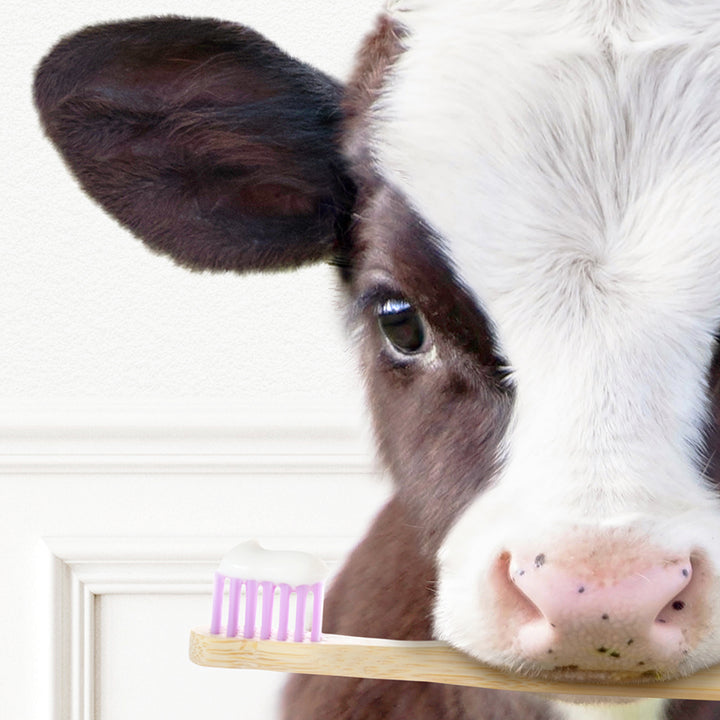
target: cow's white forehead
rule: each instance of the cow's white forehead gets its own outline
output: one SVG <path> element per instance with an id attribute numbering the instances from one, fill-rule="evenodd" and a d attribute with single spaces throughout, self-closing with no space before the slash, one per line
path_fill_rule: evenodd
<path id="1" fill-rule="evenodd" d="M 720 204 L 716 202 L 720 171 L 720 7 L 712 24 L 708 12 L 697 14 L 705 35 L 652 24 L 644 15 L 628 18 L 610 33 L 598 5 L 626 6 L 622 3 L 478 2 L 474 0 L 452 0 L 443 2 L 391 3 L 409 33 L 407 46 L 374 113 L 374 152 L 383 173 L 402 189 L 423 216 L 440 232 L 467 280 L 486 303 L 519 285 L 504 270 L 531 272 L 529 280 L 578 281 L 566 290 L 583 294 L 583 285 L 603 291 L 615 288 L 657 302 L 656 293 L 667 299 L 668 308 L 716 314 L 715 271 L 720 264 L 716 235 L 720 227 Z M 684 23 L 690 24 L 692 5 L 683 5 Z"/>
<path id="2" fill-rule="evenodd" d="M 700 443 L 712 337 L 720 321 L 720 48 L 720 11 L 716 3 L 683 4 L 677 17 L 671 3 L 642 3 L 642 12 L 626 9 L 633 3 L 446 0 L 442 2 L 394 2 L 391 9 L 408 30 L 407 49 L 394 68 L 386 91 L 373 109 L 373 151 L 382 175 L 398 187 L 443 239 L 461 277 L 495 325 L 500 348 L 517 372 L 519 425 L 514 432 L 527 456 L 563 446 L 545 465 L 576 463 L 577 467 L 555 467 L 562 474 L 634 475 L 628 456 L 642 474 L 661 445 L 683 450 Z M 607 467 L 585 467 L 601 455 Z M 623 441 L 614 449 L 607 427 Z M 533 415 L 532 431 L 522 426 L 526 416 Z M 665 469 L 676 460 L 665 453 Z M 583 446 L 569 454 L 567 443 Z"/>

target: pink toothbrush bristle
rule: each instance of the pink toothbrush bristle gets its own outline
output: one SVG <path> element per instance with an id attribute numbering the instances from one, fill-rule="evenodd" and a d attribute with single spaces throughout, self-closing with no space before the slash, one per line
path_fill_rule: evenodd
<path id="1" fill-rule="evenodd" d="M 223 610 L 226 582 L 230 585 L 225 631 L 226 637 L 235 637 L 240 634 L 247 639 L 258 637 L 262 640 L 273 638 L 284 642 L 290 635 L 295 642 L 303 642 L 306 637 L 305 621 L 307 604 L 312 602 L 312 610 L 309 635 L 312 642 L 320 641 L 321 637 L 324 585 L 323 580 L 327 573 L 326 565 L 313 556 L 295 552 L 273 552 L 263 549 L 254 541 L 248 541 L 232 549 L 225 557 L 215 575 L 210 632 L 217 635 L 222 634 Z M 296 580 L 300 578 L 307 581 L 293 584 L 279 580 L 283 575 Z M 276 598 L 278 602 L 278 621 L 273 629 L 273 621 Z M 240 627 L 241 605 L 245 616 Z M 293 613 L 291 600 L 294 594 L 295 600 Z M 260 615 L 258 628 L 258 610 Z M 274 579 L 263 579 L 270 576 Z"/>
<path id="2" fill-rule="evenodd" d="M 272 616 L 275 588 L 274 584 L 266 581 L 261 584 L 263 601 L 262 610 L 262 616 L 260 638 L 264 640 L 270 638 L 272 630 Z"/>

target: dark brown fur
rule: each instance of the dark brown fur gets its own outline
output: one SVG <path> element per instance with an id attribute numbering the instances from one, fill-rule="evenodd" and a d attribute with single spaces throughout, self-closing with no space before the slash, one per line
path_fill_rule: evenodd
<path id="1" fill-rule="evenodd" d="M 327 632 L 402 639 L 428 639 L 431 635 L 431 606 L 433 594 L 434 570 L 432 559 L 418 550 L 423 532 L 408 513 L 406 504 L 396 497 L 381 512 L 362 543 L 351 556 L 334 584 L 326 606 L 324 627 Z M 536 700 L 529 696 L 427 683 L 336 678 L 317 676 L 294 676 L 286 687 L 284 717 L 288 720 L 402 720 L 431 718 L 452 720 L 507 720 L 512 717 L 527 720 L 545 720 L 550 717 Z"/>
<path id="2" fill-rule="evenodd" d="M 347 85 L 342 105 L 344 117 L 343 148 L 345 156 L 353 160 L 356 178 L 372 179 L 373 173 L 367 134 L 369 125 L 367 115 L 372 105 L 378 98 L 395 61 L 403 53 L 402 41 L 405 35 L 404 29 L 389 17 L 382 15 L 377 19 L 375 30 L 367 35 L 358 52 L 356 67 Z"/>
<path id="3" fill-rule="evenodd" d="M 512 391 L 502 383 L 501 360 L 494 353 L 492 336 L 485 317 L 465 291 L 456 282 L 437 240 L 396 193 L 379 184 L 367 199 L 362 193 L 358 201 L 364 222 L 355 229 L 352 297 L 373 298 L 369 307 L 358 308 L 366 339 L 363 345 L 363 359 L 380 452 L 393 477 L 413 522 L 424 528 L 419 542 L 430 558 L 454 517 L 477 495 L 492 472 L 495 452 L 508 420 Z M 400 362 L 387 352 L 373 312 L 377 303 L 394 294 L 406 298 L 422 313 L 432 333 L 434 345 L 443 362 L 441 371 L 426 367 L 422 362 Z"/>
<path id="4" fill-rule="evenodd" d="M 290 58 L 252 30 L 219 21 L 162 18 L 93 27 L 61 42 L 41 65 L 36 78 L 35 97 L 45 128 L 86 191 L 151 247 L 194 269 L 241 270 L 292 267 L 330 257 L 346 222 L 354 191 L 336 144 L 341 120 L 341 88 L 331 79 Z"/>

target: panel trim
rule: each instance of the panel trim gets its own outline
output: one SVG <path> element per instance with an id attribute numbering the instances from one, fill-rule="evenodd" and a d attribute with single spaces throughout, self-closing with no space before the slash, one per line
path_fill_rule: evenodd
<path id="1" fill-rule="evenodd" d="M 367 475 L 375 471 L 369 431 L 360 419 L 363 413 L 357 408 L 348 408 L 346 412 L 330 411 L 289 411 L 280 409 L 251 412 L 246 408 L 235 410 L 211 410 L 200 407 L 180 409 L 176 412 L 122 408 L 73 410 L 65 408 L 0 413 L 0 474 L 48 475 L 89 474 L 217 475 L 322 474 Z"/>
<path id="2" fill-rule="evenodd" d="M 52 654 L 53 720 L 96 720 L 96 696 L 100 674 L 98 645 L 99 637 L 97 606 L 103 595 L 114 594 L 154 595 L 161 594 L 210 594 L 212 589 L 212 573 L 223 553 L 245 538 L 239 537 L 48 537 L 43 539 L 48 558 L 51 589 L 49 595 L 53 645 Z M 335 569 L 357 539 L 349 537 L 269 536 L 257 538 L 268 548 L 290 548 L 316 553 Z M 194 619 L 188 618 L 188 632 Z"/>

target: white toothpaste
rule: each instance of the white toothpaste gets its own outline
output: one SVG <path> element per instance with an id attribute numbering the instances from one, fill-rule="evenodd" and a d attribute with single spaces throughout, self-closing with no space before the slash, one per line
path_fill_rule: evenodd
<path id="1" fill-rule="evenodd" d="M 232 548 L 223 558 L 218 569 L 219 573 L 227 577 L 241 579 L 251 579 L 261 582 L 271 582 L 277 585 L 284 583 L 293 587 L 316 584 L 325 580 L 329 572 L 327 565 L 313 554 L 296 551 L 276 551 L 264 549 L 256 540 L 249 540 Z"/>

